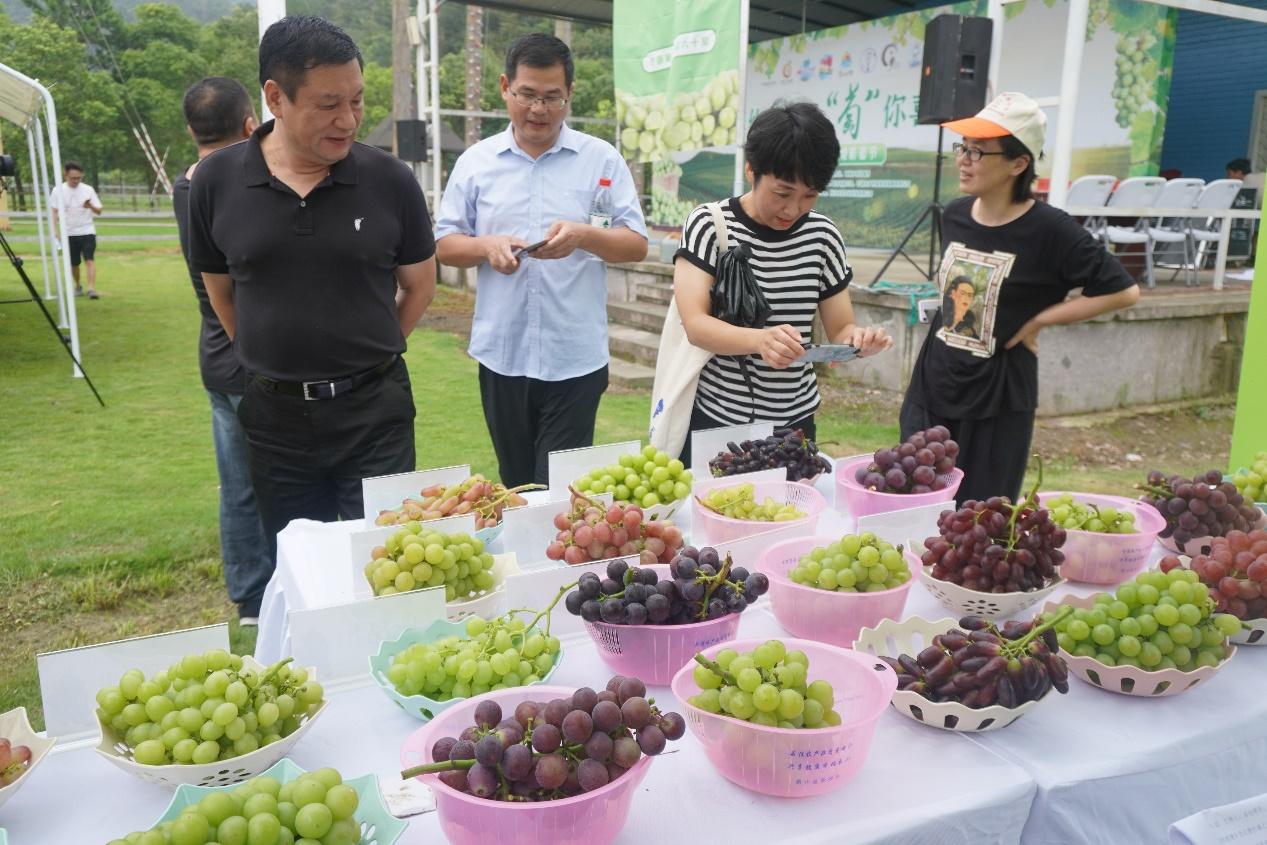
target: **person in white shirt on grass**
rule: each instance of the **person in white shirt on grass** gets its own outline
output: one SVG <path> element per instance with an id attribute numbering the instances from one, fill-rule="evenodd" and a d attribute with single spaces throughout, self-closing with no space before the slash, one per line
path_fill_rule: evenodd
<path id="1" fill-rule="evenodd" d="M 76 161 L 67 161 L 64 167 L 65 181 L 50 192 L 50 206 L 53 212 L 54 227 L 61 220 L 66 232 L 69 248 L 72 276 L 75 283 L 75 295 L 80 297 L 84 293 L 80 279 L 80 263 L 87 266 L 87 296 L 97 300 L 95 259 L 96 233 L 93 217 L 102 213 L 103 206 L 94 187 L 83 182 L 84 168 Z"/>

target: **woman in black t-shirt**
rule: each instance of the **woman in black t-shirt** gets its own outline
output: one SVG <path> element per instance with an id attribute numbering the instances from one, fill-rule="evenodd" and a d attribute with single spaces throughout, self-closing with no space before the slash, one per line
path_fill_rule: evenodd
<path id="1" fill-rule="evenodd" d="M 1075 323 L 1136 303 L 1140 289 L 1112 255 L 1069 215 L 1032 198 L 1036 154 L 1041 153 L 1046 121 L 1039 107 L 1023 94 L 1003 93 L 975 117 L 944 124 L 965 138 L 954 146 L 961 191 L 969 196 L 948 203 L 942 219 L 942 238 L 946 248 L 939 275 L 944 307 L 935 315 L 913 371 L 900 415 L 902 438 L 933 425 L 946 425 L 960 446 L 958 464 L 966 475 L 957 495 L 958 502 L 1001 495 L 1018 498 L 1027 465 L 1038 398 L 1038 336 L 1043 327 Z M 1081 288 L 1081 297 L 1067 298 L 1071 291 Z"/>
<path id="2" fill-rule="evenodd" d="M 821 318 L 828 343 L 854 345 L 865 356 L 890 348 L 892 340 L 882 328 L 857 326 L 847 288 L 852 278 L 841 235 L 830 218 L 811 210 L 837 168 L 840 150 L 833 125 L 817 107 L 808 102 L 773 107 L 756 117 L 745 140 L 746 171 L 752 190 L 721 203 L 720 216 L 730 247 L 744 246 L 753 275 L 772 310 L 764 328 L 736 327 L 710 315 L 710 290 L 715 280 L 719 244 L 716 219 L 709 205 L 697 206 L 684 222 L 681 244 L 675 256 L 674 293 L 683 326 L 692 344 L 714 353 L 701 372 L 689 427 L 691 431 L 752 422 L 770 422 L 803 430 L 807 437 L 816 437 L 814 413 L 821 402 L 812 365 L 802 361 L 816 314 Z M 691 445 L 689 432 L 681 457 L 689 465 Z"/>

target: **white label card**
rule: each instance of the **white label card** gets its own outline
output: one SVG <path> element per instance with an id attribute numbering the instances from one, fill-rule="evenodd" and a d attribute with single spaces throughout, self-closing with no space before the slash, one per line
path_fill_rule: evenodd
<path id="1" fill-rule="evenodd" d="M 100 688 L 115 685 L 126 671 L 133 668 L 141 670 L 147 678 L 168 668 L 183 657 L 213 649 L 229 649 L 228 625 L 220 624 L 39 654 L 37 661 L 47 734 L 68 741 L 98 732 L 99 728 L 94 714 L 96 693 Z"/>
<path id="2" fill-rule="evenodd" d="M 691 464 L 693 476 L 697 479 L 706 479 L 710 477 L 709 461 L 724 451 L 729 451 L 727 443 L 731 442 L 740 443 L 745 440 L 763 439 L 772 435 L 774 427 L 772 423 L 755 423 L 702 430 L 692 432 Z"/>
<path id="3" fill-rule="evenodd" d="M 450 467 L 431 469 L 364 479 L 362 483 L 365 517 L 367 525 L 373 525 L 378 514 L 384 510 L 399 508 L 405 498 L 418 498 L 421 490 L 435 484 L 452 485 L 466 480 L 471 474 L 470 465 L 458 465 Z"/>
<path id="4" fill-rule="evenodd" d="M 937 521 L 943 510 L 956 508 L 953 501 L 924 505 L 919 507 L 860 517 L 856 520 L 856 533 L 871 532 L 893 544 L 906 546 L 910 540 L 921 542 L 925 539 L 938 534 Z"/>
<path id="5" fill-rule="evenodd" d="M 565 500 L 569 497 L 568 487 L 577 479 L 594 469 L 616 463 L 622 455 L 638 452 L 642 449 L 641 441 L 624 442 L 549 453 L 548 462 L 549 493 L 552 500 Z"/>

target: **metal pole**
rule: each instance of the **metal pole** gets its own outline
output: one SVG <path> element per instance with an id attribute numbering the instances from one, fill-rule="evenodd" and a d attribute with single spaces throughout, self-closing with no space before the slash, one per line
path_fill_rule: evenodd
<path id="1" fill-rule="evenodd" d="M 26 132 L 32 179 L 33 192 L 35 196 L 35 209 L 44 285 L 44 296 L 46 300 L 53 298 L 48 271 L 47 243 L 46 238 L 50 233 L 46 233 L 44 214 L 44 189 L 37 164 L 36 141 L 31 127 L 28 123 Z"/>
<path id="2" fill-rule="evenodd" d="M 430 71 L 427 61 L 428 24 L 427 19 L 428 9 L 427 0 L 418 0 L 414 22 L 416 40 L 415 55 L 415 64 L 416 80 L 415 86 L 416 112 L 419 118 L 427 122 L 429 135 L 438 133 L 429 105 L 430 93 Z M 434 165 L 433 161 L 416 163 L 416 172 L 425 194 L 431 181 L 431 170 Z M 438 199 L 433 193 L 430 202 L 430 209 L 433 216 L 438 216 Z"/>
<path id="3" fill-rule="evenodd" d="M 261 39 L 269 26 L 286 16 L 286 0 L 257 0 L 258 32 Z M 268 108 L 261 91 L 260 103 L 261 113 L 261 121 L 267 121 L 273 117 Z"/>
<path id="4" fill-rule="evenodd" d="M 71 351 L 75 362 L 82 361 L 77 324 L 77 313 L 73 295 L 69 288 L 70 280 L 69 245 L 64 224 L 61 231 L 62 261 L 64 272 L 63 297 L 65 301 L 70 334 Z M 38 90 L 42 93 L 45 105 L 45 119 L 49 126 L 49 143 L 55 171 L 59 174 L 63 172 L 56 123 L 55 105 L 52 96 L 45 87 L 39 85 Z M 73 375 L 77 378 L 83 378 L 84 374 L 77 362 L 73 367 Z M 64 208 L 62 214 L 64 219 Z"/>
<path id="5" fill-rule="evenodd" d="M 439 56 L 439 27 L 438 23 L 439 3 L 435 2 L 432 6 L 427 17 L 429 34 L 427 39 L 431 89 L 430 96 L 432 117 L 431 124 L 435 131 L 431 133 L 433 166 L 432 171 L 434 206 L 437 214 L 442 198 L 441 186 L 443 166 L 441 137 L 442 131 L 440 120 L 440 94 L 438 68 Z"/>
<path id="6" fill-rule="evenodd" d="M 992 21 L 990 58 L 988 70 L 987 99 L 991 99 L 998 93 L 999 77 L 1003 39 L 1003 31 L 1005 19 L 1003 0 L 988 0 L 987 7 L 987 15 Z"/>
<path id="7" fill-rule="evenodd" d="M 1062 209 L 1067 199 L 1069 177 L 1071 169 L 1073 141 L 1081 70 L 1089 8 L 1089 0 L 1070 0 L 1065 40 L 1065 46 L 1061 77 L 1060 102 L 1057 120 L 1055 143 L 1052 152 L 1052 170 L 1048 203 Z M 1035 156 L 1041 151 L 1034 150 Z"/>
<path id="8" fill-rule="evenodd" d="M 733 187 L 733 196 L 741 196 L 744 191 L 744 161 L 743 144 L 746 133 L 746 70 L 748 46 L 749 10 L 749 0 L 743 0 L 740 5 L 738 72 L 738 86 L 736 114 L 735 141 L 736 145 Z"/>

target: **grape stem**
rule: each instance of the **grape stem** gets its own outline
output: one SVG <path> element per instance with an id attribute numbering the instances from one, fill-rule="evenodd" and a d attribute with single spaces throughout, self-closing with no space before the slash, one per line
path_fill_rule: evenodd
<path id="1" fill-rule="evenodd" d="M 525 632 L 534 628 L 544 615 L 545 619 L 544 634 L 550 636 L 550 625 L 552 617 L 552 611 L 560 599 L 564 596 L 566 592 L 578 586 L 579 580 L 559 588 L 554 597 L 544 609 L 539 611 L 531 608 L 520 608 L 507 611 L 503 616 L 509 616 L 519 613 L 533 613 L 537 614 L 525 628 Z"/>
<path id="2" fill-rule="evenodd" d="M 403 770 L 400 774 L 401 780 L 407 780 L 423 774 L 460 770 L 467 770 L 474 766 L 476 761 L 472 760 L 444 761 L 422 765 Z"/>
<path id="3" fill-rule="evenodd" d="M 721 677 L 725 685 L 737 686 L 737 680 L 724 669 L 717 662 L 706 657 L 702 653 L 698 653 L 694 656 L 694 660 L 698 663 Z"/>
<path id="4" fill-rule="evenodd" d="M 1000 637 L 1003 642 L 1003 650 L 1008 653 L 1008 657 L 1020 656 L 1024 653 L 1030 643 L 1047 630 L 1054 627 L 1076 611 L 1072 605 L 1064 605 L 1054 618 L 1044 624 L 1034 626 L 1030 632 L 1018 640 L 1010 640 Z"/>
<path id="5" fill-rule="evenodd" d="M 739 491 L 730 499 L 726 501 L 718 507 L 711 506 L 703 499 L 697 495 L 695 498 L 697 502 L 707 509 L 717 514 L 725 516 L 723 512 L 725 508 L 731 507 L 744 501 L 755 501 L 753 494 Z"/>

